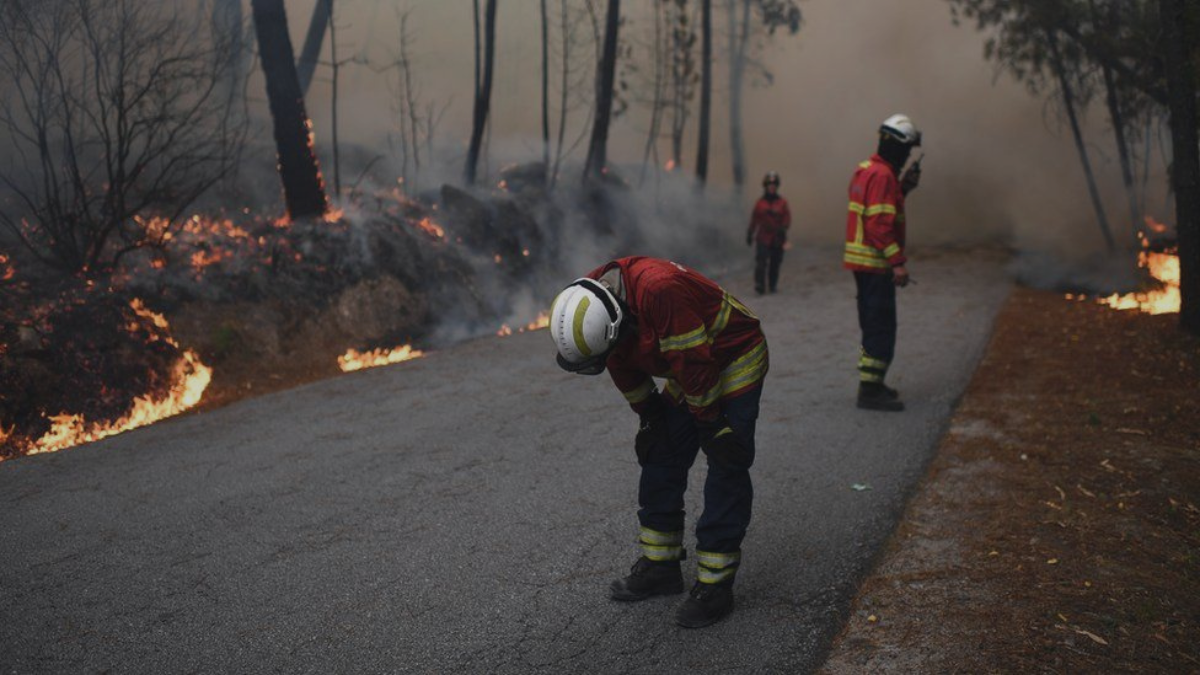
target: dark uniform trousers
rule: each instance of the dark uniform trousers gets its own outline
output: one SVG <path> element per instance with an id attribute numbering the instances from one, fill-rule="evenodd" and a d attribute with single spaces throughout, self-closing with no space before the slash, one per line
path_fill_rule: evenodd
<path id="1" fill-rule="evenodd" d="M 862 338 L 861 344 L 865 359 L 860 360 L 860 371 L 863 381 L 882 381 L 887 369 L 894 356 L 897 330 L 896 290 L 892 273 L 872 273 L 855 271 L 854 275 L 857 287 L 857 309 Z M 863 370 L 865 361 L 867 370 Z M 874 361 L 883 363 L 870 363 Z"/>
<path id="2" fill-rule="evenodd" d="M 756 291 L 760 293 L 765 292 L 768 288 L 773 293 L 777 288 L 781 264 L 784 254 L 784 249 L 782 245 L 767 245 L 760 242 L 756 246 L 755 270 L 754 274 L 755 286 Z"/>
<path id="3" fill-rule="evenodd" d="M 721 409 L 747 449 L 744 457 L 728 463 L 707 458 L 708 470 L 704 488 L 704 509 L 696 525 L 697 551 L 732 554 L 738 552 L 751 518 L 753 491 L 749 471 L 755 456 L 754 438 L 762 387 L 761 383 L 749 391 L 721 402 Z M 669 446 L 651 449 L 642 468 L 639 489 L 639 519 L 641 526 L 662 533 L 682 533 L 684 526 L 684 497 L 688 482 L 688 473 L 700 450 L 698 433 L 694 418 L 686 408 L 669 405 L 667 415 Z"/>

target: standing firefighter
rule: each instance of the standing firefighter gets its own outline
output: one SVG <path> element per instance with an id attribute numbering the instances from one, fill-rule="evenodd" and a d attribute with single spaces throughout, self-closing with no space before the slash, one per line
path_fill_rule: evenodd
<path id="1" fill-rule="evenodd" d="M 754 278 L 756 293 L 761 295 L 768 290 L 772 293 L 776 292 L 787 233 L 791 223 L 791 216 L 788 203 L 778 192 L 780 183 L 779 174 L 773 171 L 767 173 L 763 180 L 764 194 L 755 205 L 746 235 L 747 246 L 757 241 Z"/>
<path id="2" fill-rule="evenodd" d="M 907 162 L 913 148 L 921 144 L 921 135 L 907 116 L 898 114 L 888 118 L 880 128 L 877 153 L 857 167 L 849 188 L 849 211 L 847 220 L 844 266 L 853 272 L 857 287 L 857 307 L 862 337 L 858 368 L 860 380 L 857 402 L 859 408 L 899 412 L 905 408 L 897 392 L 883 382 L 894 355 L 897 328 L 896 287 L 906 287 L 910 279 L 905 264 L 905 196 L 919 184 L 920 174 L 919 162 L 900 178 L 900 171 Z"/>
<path id="3" fill-rule="evenodd" d="M 697 523 L 697 582 L 675 616 L 678 624 L 692 629 L 710 625 L 733 611 L 733 581 L 741 558 L 741 544 L 751 517 L 752 487 L 749 471 L 755 456 L 754 436 L 762 384 L 768 369 L 768 348 L 757 318 L 741 303 L 708 278 L 675 263 L 647 257 L 627 257 L 606 264 L 563 289 L 551 308 L 550 332 L 558 351 L 557 361 L 564 370 L 593 376 L 606 370 L 640 419 L 634 447 L 641 472 L 639 488 L 640 556 L 627 577 L 611 582 L 611 598 L 622 601 L 636 601 L 659 595 L 683 593 L 681 562 L 684 558 L 684 499 L 689 470 L 701 449 L 707 458 L 708 469 L 704 492 L 704 510 Z M 664 390 L 660 394 L 652 377 L 665 378 Z"/>

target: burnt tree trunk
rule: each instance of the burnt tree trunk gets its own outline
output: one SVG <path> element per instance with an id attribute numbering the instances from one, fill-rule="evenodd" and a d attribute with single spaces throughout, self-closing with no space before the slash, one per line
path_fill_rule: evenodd
<path id="1" fill-rule="evenodd" d="M 609 0 L 608 4 L 602 57 L 598 65 L 595 118 L 584 171 L 585 181 L 595 174 L 601 172 L 607 164 L 607 141 L 613 103 L 620 13 L 620 0 Z"/>
<path id="2" fill-rule="evenodd" d="M 1120 105 L 1115 75 L 1108 62 L 1103 60 L 1100 62 L 1106 93 L 1106 103 L 1114 133 L 1130 215 L 1131 232 L 1135 245 L 1141 229 L 1141 219 L 1137 195 L 1134 183 L 1134 173 L 1126 134 L 1127 124 Z M 1102 20 L 1094 0 L 1089 0 L 1089 5 L 1094 23 L 1115 30 L 1118 26 L 1120 20 L 1117 4 L 1110 4 L 1106 17 L 1107 21 Z"/>
<path id="3" fill-rule="evenodd" d="M 730 89 L 729 104 L 732 175 L 735 188 L 739 193 L 743 190 L 746 178 L 745 150 L 742 109 L 742 101 L 746 64 L 746 52 L 749 41 L 751 14 L 751 0 L 730 0 L 729 8 Z M 741 18 L 737 19 L 737 8 L 741 6 Z"/>
<path id="4" fill-rule="evenodd" d="M 1098 223 L 1104 237 L 1109 252 L 1115 251 L 1115 245 L 1100 196 L 1076 112 L 1074 94 L 1059 50 L 1056 31 L 1052 29 L 1047 32 L 1047 37 L 1052 66 L 1061 88 L 1065 109 L 1085 174 L 1093 206 L 1096 213 Z"/>
<path id="5" fill-rule="evenodd" d="M 318 62 L 326 29 L 331 24 L 333 0 L 317 0 L 297 65 L 297 75 L 300 85 L 301 92 L 306 95 L 314 75 L 316 66 Z"/>
<path id="6" fill-rule="evenodd" d="M 481 81 L 478 74 L 479 34 L 477 29 L 476 55 L 477 71 L 476 79 L 478 83 L 475 93 L 472 133 L 466 163 L 464 179 L 467 185 L 474 185 L 477 177 L 477 168 L 490 108 L 490 100 L 494 70 L 496 0 L 488 0 L 485 9 L 483 44 L 483 72 Z"/>
<path id="7" fill-rule="evenodd" d="M 296 72 L 293 50 L 288 33 L 286 14 L 282 0 L 252 0 L 253 16 L 273 123 L 281 177 L 289 216 L 293 219 L 323 215 L 326 211 L 327 201 L 316 155 L 309 142 L 310 125 Z"/>
<path id="8" fill-rule="evenodd" d="M 1200 27 L 1193 23 L 1195 16 L 1189 16 L 1188 0 L 1159 0 L 1159 10 L 1164 33 L 1162 43 L 1167 79 L 1173 154 L 1172 182 L 1176 203 L 1181 279 L 1181 299 L 1180 326 L 1191 333 L 1200 334 L 1200 141 L 1198 137 L 1197 96 L 1198 83 L 1191 58 L 1196 52 L 1196 30 Z"/>
<path id="9" fill-rule="evenodd" d="M 703 188 L 707 180 L 709 145 L 711 126 L 712 80 L 712 0 L 703 0 L 701 4 L 701 59 L 701 92 L 696 175 L 699 186 Z"/>
<path id="10" fill-rule="evenodd" d="M 547 0 L 541 0 L 541 38 L 542 54 L 541 105 L 542 125 L 543 165 L 546 179 L 549 180 L 550 152 L 549 72 L 549 37 Z"/>

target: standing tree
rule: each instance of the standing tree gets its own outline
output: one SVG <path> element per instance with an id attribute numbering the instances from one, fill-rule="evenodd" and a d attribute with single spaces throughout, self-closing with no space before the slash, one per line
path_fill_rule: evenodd
<path id="1" fill-rule="evenodd" d="M 1200 335 L 1200 139 L 1198 135 L 1197 95 L 1199 89 L 1195 69 L 1199 49 L 1195 32 L 1200 29 L 1200 17 L 1195 4 L 1182 0 L 1158 0 L 1163 33 L 1162 52 L 1166 75 L 1173 149 L 1175 153 L 1171 175 L 1176 202 L 1181 278 L 1181 305 L 1180 324 L 1184 329 Z"/>
<path id="2" fill-rule="evenodd" d="M 620 18 L 620 0 L 608 0 L 602 57 L 597 65 L 595 117 L 583 176 L 585 181 L 604 170 L 607 164 L 607 144 L 609 125 L 611 119 L 614 96 L 614 88 Z"/>
<path id="3" fill-rule="evenodd" d="M 479 72 L 480 67 L 479 54 L 481 49 L 478 25 L 478 2 L 475 3 L 476 42 L 475 47 L 476 58 L 474 106 L 472 131 L 465 169 L 464 179 L 467 185 L 474 185 L 477 178 L 477 167 L 485 130 L 488 120 L 494 68 L 496 9 L 496 0 L 487 0 L 485 14 L 483 52 L 483 72 L 481 80 Z"/>
<path id="4" fill-rule="evenodd" d="M 289 217 L 296 219 L 323 215 L 327 208 L 327 201 L 317 159 L 311 143 L 310 131 L 311 123 L 307 115 L 297 75 L 283 0 L 252 0 L 253 15 L 273 122 L 281 177 Z"/>
<path id="5" fill-rule="evenodd" d="M 322 48 L 324 36 L 327 29 L 332 27 L 333 13 L 333 0 L 317 0 L 315 5 L 306 36 L 296 68 L 301 92 L 306 95 L 312 81 Z"/>
<path id="6" fill-rule="evenodd" d="M 707 181 L 709 142 L 711 123 L 712 76 L 712 0 L 701 0 L 701 85 L 700 112 L 696 169 L 696 177 L 701 190 Z"/>
<path id="7" fill-rule="evenodd" d="M 769 83 L 774 77 L 754 56 L 756 51 L 761 50 L 761 43 L 783 28 L 792 36 L 798 33 L 802 24 L 801 12 L 795 0 L 728 0 L 728 27 L 730 80 L 729 109 L 731 158 L 733 179 L 736 190 L 740 191 L 745 184 L 746 166 L 742 111 L 743 95 L 748 67 L 754 66 L 760 79 Z"/>

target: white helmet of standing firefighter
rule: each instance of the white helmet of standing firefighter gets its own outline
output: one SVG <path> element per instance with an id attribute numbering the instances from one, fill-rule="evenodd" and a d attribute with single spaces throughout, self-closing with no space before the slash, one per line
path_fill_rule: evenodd
<path id="1" fill-rule="evenodd" d="M 879 130 L 881 137 L 888 137 L 902 144 L 912 147 L 920 147 L 922 135 L 909 117 L 903 114 L 895 114 L 885 120 Z"/>
<path id="2" fill-rule="evenodd" d="M 581 278 L 566 287 L 553 301 L 549 326 L 551 336 L 558 350 L 557 364 L 565 370 L 579 374 L 596 375 L 604 372 L 607 357 L 618 341 L 622 322 L 625 316 L 617 299 L 603 284 L 590 278 Z"/>
<path id="3" fill-rule="evenodd" d="M 774 171 L 768 171 L 764 176 L 762 183 L 764 188 L 769 185 L 775 185 L 777 188 L 780 184 L 780 175 Z"/>

